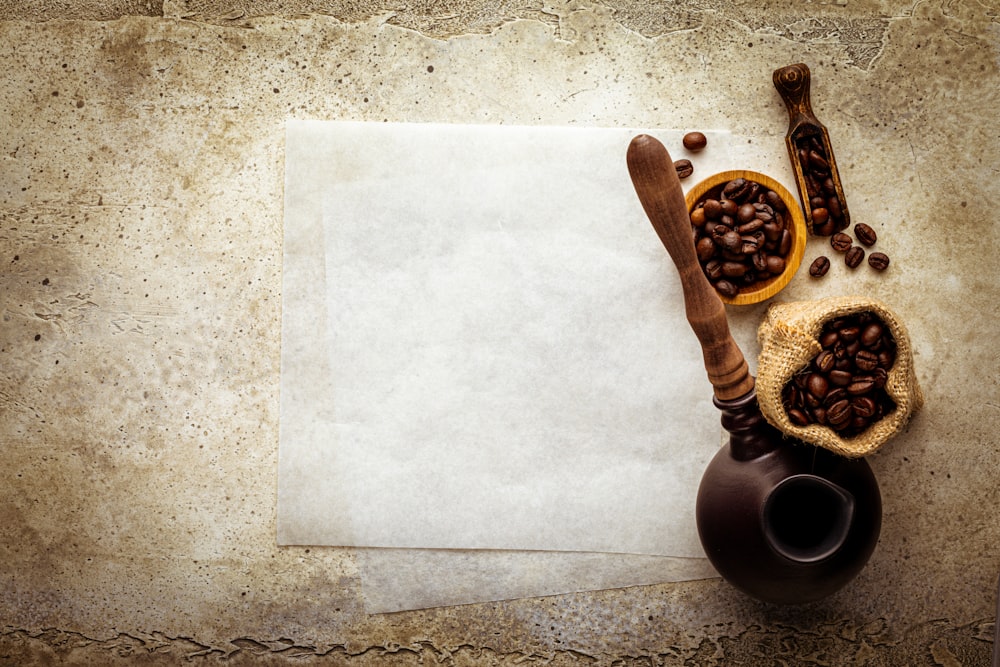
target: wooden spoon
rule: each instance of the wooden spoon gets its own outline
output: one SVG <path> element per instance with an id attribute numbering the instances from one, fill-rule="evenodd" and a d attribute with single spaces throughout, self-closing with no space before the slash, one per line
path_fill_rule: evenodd
<path id="1" fill-rule="evenodd" d="M 683 290 L 687 320 L 700 341 L 707 373 L 717 400 L 731 400 L 742 397 L 754 389 L 754 379 L 750 374 L 745 358 L 730 333 L 724 305 L 704 274 L 695 252 L 689 215 L 680 183 L 670 155 L 661 142 L 648 135 L 639 135 L 631 141 L 627 154 L 628 169 L 638 197 L 651 223 L 677 268 Z"/>

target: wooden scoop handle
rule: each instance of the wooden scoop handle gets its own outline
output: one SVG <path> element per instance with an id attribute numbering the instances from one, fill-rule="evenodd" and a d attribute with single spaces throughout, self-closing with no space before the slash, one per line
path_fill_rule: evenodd
<path id="1" fill-rule="evenodd" d="M 772 73 L 773 84 L 781 96 L 788 110 L 790 123 L 788 132 L 789 136 L 795 133 L 804 126 L 810 126 L 816 128 L 824 128 L 811 109 L 810 92 L 811 73 L 807 65 L 800 63 L 778 68 Z"/>
<path id="2" fill-rule="evenodd" d="M 678 270 L 683 290 L 687 319 L 701 343 L 706 370 L 716 397 L 721 400 L 731 400 L 744 396 L 754 388 L 754 378 L 750 375 L 744 356 L 730 333 L 724 305 L 704 274 L 695 253 L 690 220 L 681 186 L 671 157 L 661 142 L 649 135 L 639 135 L 631 141 L 627 154 L 629 172 L 638 197 L 650 221 Z"/>

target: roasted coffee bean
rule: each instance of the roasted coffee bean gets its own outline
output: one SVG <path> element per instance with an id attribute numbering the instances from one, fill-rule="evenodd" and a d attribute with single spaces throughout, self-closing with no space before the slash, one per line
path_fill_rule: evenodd
<path id="1" fill-rule="evenodd" d="M 785 224 L 785 220 L 775 204 L 788 211 L 778 194 L 756 182 L 738 177 L 714 189 L 694 206 L 690 214 L 693 241 L 697 256 L 708 278 L 724 296 L 734 296 L 744 289 L 751 289 L 758 283 L 782 274 L 787 268 L 786 258 L 792 249 L 792 234 Z M 717 282 L 726 279 L 726 284 L 720 289 Z"/>
<path id="2" fill-rule="evenodd" d="M 783 229 L 778 246 L 778 254 L 781 256 L 787 256 L 791 249 L 793 240 L 791 232 L 787 229 Z"/>
<path id="3" fill-rule="evenodd" d="M 712 258 L 715 254 L 716 248 L 715 244 L 710 237 L 701 237 L 696 243 L 696 254 L 701 262 L 706 262 Z"/>
<path id="4" fill-rule="evenodd" d="M 879 271 L 883 271 L 889 266 L 890 260 L 888 256 L 881 252 L 873 252 L 868 258 L 868 262 L 871 267 Z"/>
<path id="5" fill-rule="evenodd" d="M 812 421 L 802 410 L 793 408 L 787 411 L 789 417 L 792 422 L 798 426 L 808 426 Z"/>
<path id="6" fill-rule="evenodd" d="M 828 375 L 830 382 L 838 386 L 846 387 L 853 381 L 854 377 L 850 371 L 836 369 L 831 371 L 830 371 Z"/>
<path id="7" fill-rule="evenodd" d="M 758 212 L 751 203 L 745 203 L 738 208 L 737 215 L 736 217 L 740 224 L 745 224 L 756 219 Z"/>
<path id="8" fill-rule="evenodd" d="M 822 400 L 826 395 L 829 389 L 829 382 L 826 377 L 819 373 L 812 373 L 807 377 L 806 387 L 809 393 L 816 398 Z"/>
<path id="9" fill-rule="evenodd" d="M 705 216 L 707 220 L 718 220 L 722 214 L 722 206 L 717 199 L 706 199 L 702 207 Z"/>
<path id="10" fill-rule="evenodd" d="M 680 179 L 685 179 L 692 175 L 694 170 L 691 161 L 686 159 L 682 159 L 674 162 L 674 167 Z"/>
<path id="11" fill-rule="evenodd" d="M 810 266 L 809 271 L 810 276 L 815 277 L 821 277 L 827 274 L 830 267 L 830 260 L 824 256 L 819 256 L 814 260 Z"/>
<path id="12" fill-rule="evenodd" d="M 733 283 L 724 279 L 720 279 L 714 283 L 715 289 L 722 295 L 728 298 L 735 298 L 739 293 L 739 288 Z"/>
<path id="13" fill-rule="evenodd" d="M 846 253 L 845 258 L 845 262 L 849 268 L 853 269 L 859 266 L 864 259 L 865 255 L 864 249 L 859 246 L 852 246 Z"/>
<path id="14" fill-rule="evenodd" d="M 725 197 L 734 201 L 740 203 L 751 193 L 751 182 L 742 178 L 738 178 L 729 182 L 724 186 L 723 193 Z"/>
<path id="15" fill-rule="evenodd" d="M 825 323 L 817 339 L 821 347 L 808 366 L 793 376 L 783 389 L 782 401 L 790 420 L 797 426 L 819 424 L 827 426 L 843 437 L 852 437 L 862 432 L 894 409 L 896 405 L 884 390 L 889 371 L 895 359 L 895 342 L 889 329 L 874 313 L 864 312 L 837 317 Z M 791 410 L 799 413 L 793 419 Z"/>
<path id="16" fill-rule="evenodd" d="M 844 322 L 838 331 L 839 340 L 844 343 L 851 343 L 858 340 L 861 332 L 860 327 Z"/>
<path id="17" fill-rule="evenodd" d="M 843 253 L 849 250 L 853 244 L 851 237 L 841 232 L 837 232 L 831 238 L 831 247 L 837 252 Z"/>
<path id="18" fill-rule="evenodd" d="M 699 151 L 705 148 L 707 144 L 707 137 L 701 132 L 694 131 L 684 135 L 682 142 L 685 148 L 690 151 L 695 152 Z"/>
<path id="19" fill-rule="evenodd" d="M 876 243 L 877 239 L 876 232 L 868 225 L 864 223 L 859 223 L 854 226 L 855 236 L 859 242 L 866 246 L 871 247 Z"/>
<path id="20" fill-rule="evenodd" d="M 862 371 L 873 371 L 878 365 L 878 355 L 875 353 L 868 350 L 860 350 L 855 354 L 854 361 L 857 368 Z"/>
<path id="21" fill-rule="evenodd" d="M 855 376 L 846 389 L 848 394 L 854 396 L 866 394 L 875 388 L 875 382 L 873 376 Z"/>
<path id="22" fill-rule="evenodd" d="M 826 415 L 828 423 L 834 427 L 846 425 L 853 415 L 853 408 L 848 400 L 844 399 L 831 405 L 827 408 Z"/>
<path id="23" fill-rule="evenodd" d="M 833 353 L 828 350 L 823 350 L 813 359 L 813 364 L 817 371 L 821 373 L 827 373 L 833 369 L 835 359 Z"/>
<path id="24" fill-rule="evenodd" d="M 881 340 L 885 330 L 881 323 L 872 321 L 866 324 L 860 332 L 860 339 L 863 345 L 868 348 L 872 348 Z"/>

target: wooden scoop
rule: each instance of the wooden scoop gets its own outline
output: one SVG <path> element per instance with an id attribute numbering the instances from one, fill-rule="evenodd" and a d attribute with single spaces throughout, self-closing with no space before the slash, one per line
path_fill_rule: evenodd
<path id="1" fill-rule="evenodd" d="M 670 155 L 661 142 L 649 135 L 639 135 L 631 141 L 626 155 L 629 172 L 638 197 L 650 221 L 677 268 L 682 285 L 687 319 L 701 344 L 706 370 L 717 400 L 732 400 L 748 394 L 754 387 L 754 379 L 750 374 L 744 356 L 730 333 L 724 305 L 704 274 L 695 252 L 689 215 L 680 183 Z"/>
<path id="2" fill-rule="evenodd" d="M 812 232 L 823 226 L 814 219 L 806 173 L 801 160 L 799 150 L 804 146 L 818 144 L 822 149 L 834 187 L 835 193 L 826 193 L 827 198 L 834 194 L 838 201 L 839 223 L 833 231 L 846 228 L 849 224 L 850 216 L 834 154 L 827 129 L 814 114 L 811 108 L 810 93 L 811 74 L 807 65 L 800 63 L 778 68 L 772 73 L 773 84 L 781 96 L 789 114 L 789 126 L 785 140 L 787 149 L 804 209 L 807 226 Z"/>

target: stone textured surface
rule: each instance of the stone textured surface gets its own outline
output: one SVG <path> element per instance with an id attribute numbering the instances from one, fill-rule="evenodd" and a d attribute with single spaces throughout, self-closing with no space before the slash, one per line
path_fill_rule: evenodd
<path id="1" fill-rule="evenodd" d="M 712 665 L 753 664 L 984 665 L 990 655 L 1000 551 L 997 346 L 994 202 L 1000 198 L 996 110 L 1000 104 L 1000 7 L 984 1 L 761 3 L 525 2 L 349 3 L 185 0 L 0 4 L 0 118 L 0 493 L 0 664 L 172 664 L 182 661 L 245 664 L 399 664 Z M 794 610 L 751 602 L 717 580 L 373 616 L 364 613 L 352 552 L 334 549 L 275 548 L 274 529 L 281 257 L 282 127 L 286 118 L 714 128 L 783 137 L 788 118 L 769 80 L 773 68 L 801 60 L 813 68 L 813 109 L 831 130 L 855 220 L 872 223 L 894 264 L 883 277 L 838 266 L 820 283 L 799 274 L 782 299 L 861 291 L 890 302 L 910 328 L 928 405 L 905 433 L 871 458 L 886 502 L 884 530 L 875 557 L 853 585 L 827 600 Z M 763 306 L 731 313 L 734 332 L 750 354 Z M 812 240 L 805 260 L 825 251 L 822 240 Z"/>

